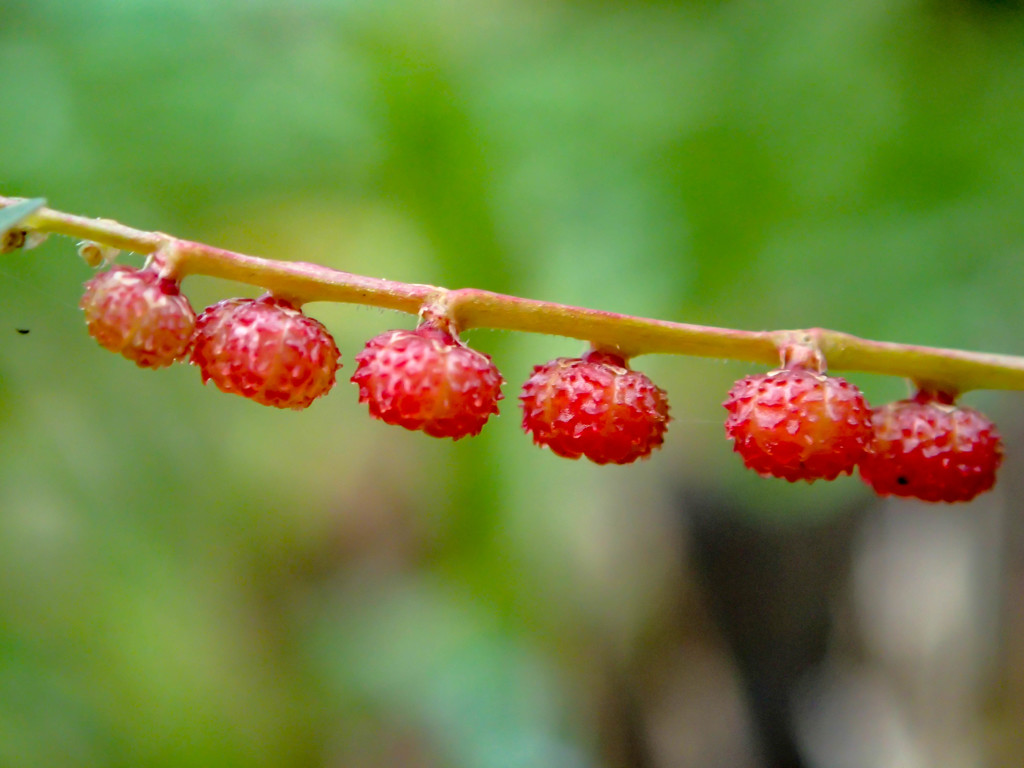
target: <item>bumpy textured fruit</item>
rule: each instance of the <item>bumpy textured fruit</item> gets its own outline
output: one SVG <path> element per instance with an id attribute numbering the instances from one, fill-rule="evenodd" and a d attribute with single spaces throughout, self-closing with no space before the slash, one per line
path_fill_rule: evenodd
<path id="1" fill-rule="evenodd" d="M 80 302 L 89 332 L 101 346 L 111 351 L 119 353 L 144 368 L 162 368 L 182 359 L 186 355 L 194 332 L 196 317 L 186 297 L 181 294 L 177 282 L 162 277 L 154 270 L 119 266 L 96 275 L 85 283 L 85 292 Z"/>
<path id="2" fill-rule="evenodd" d="M 359 386 L 359 401 L 367 404 L 371 415 L 389 424 L 422 431 L 431 436 L 457 439 L 478 434 L 491 415 L 497 413 L 503 378 L 488 356 L 466 346 L 445 330 L 425 324 L 414 330 L 392 330 L 371 339 L 356 357 L 357 369 L 350 380 Z"/>
<path id="3" fill-rule="evenodd" d="M 190 362 L 200 368 L 203 382 L 212 381 L 222 391 L 243 396 L 262 404 L 280 408 L 303 409 L 334 386 L 340 353 L 333 339 L 321 323 L 307 316 L 288 302 L 268 295 L 257 299 L 229 299 L 207 308 L 198 317 Z"/>
<path id="4" fill-rule="evenodd" d="M 646 457 L 662 444 L 670 417 L 667 395 L 643 373 L 629 369 L 621 356 L 591 351 L 583 358 L 559 358 L 535 368 L 524 386 L 520 397 L 523 414 L 523 430 L 532 434 L 535 444 L 548 447 L 557 455 L 573 459 L 583 456 L 598 464 L 627 464 Z"/>
<path id="5" fill-rule="evenodd" d="M 799 367 L 746 377 L 733 386 L 724 404 L 729 413 L 725 425 L 726 435 L 734 441 L 734 448 L 748 467 L 763 475 L 783 478 L 791 482 L 802 480 L 812 482 L 817 479 L 833 480 L 841 473 L 849 474 L 863 455 L 871 434 L 871 411 L 859 390 L 841 378 L 825 376 Z"/>
<path id="6" fill-rule="evenodd" d="M 917 398 L 888 404 L 875 410 L 873 417 L 874 436 L 860 464 L 861 477 L 879 494 L 912 497 L 931 502 L 950 502 L 967 501 L 992 487 L 1003 455 L 1001 439 L 993 424 L 982 414 L 972 409 L 930 399 L 926 394 Z"/>

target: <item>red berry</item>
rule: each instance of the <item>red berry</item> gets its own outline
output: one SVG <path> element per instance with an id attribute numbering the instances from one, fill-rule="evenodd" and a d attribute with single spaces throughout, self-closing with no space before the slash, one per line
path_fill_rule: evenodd
<path id="1" fill-rule="evenodd" d="M 912 497 L 931 502 L 948 502 L 967 501 L 992 487 L 1003 455 L 1001 439 L 993 424 L 982 414 L 972 409 L 941 402 L 924 393 L 913 399 L 891 403 L 875 410 L 873 416 L 874 436 L 860 464 L 861 477 L 879 494 Z"/>
<path id="2" fill-rule="evenodd" d="M 583 359 L 559 358 L 535 368 L 524 386 L 520 398 L 524 416 L 523 430 L 532 434 L 536 445 L 546 445 L 557 455 L 573 459 L 583 456 L 598 464 L 627 464 L 649 456 L 653 450 L 661 445 L 670 418 L 667 394 L 642 373 L 629 369 L 621 356 L 591 351 Z"/>
<path id="3" fill-rule="evenodd" d="M 199 366 L 204 383 L 211 380 L 221 391 L 241 395 L 262 404 L 282 408 L 303 409 L 334 386 L 340 355 L 335 342 L 321 323 L 307 316 L 287 301 L 267 295 L 257 299 L 228 299 L 205 309 L 198 318 L 190 363 Z"/>
<path id="4" fill-rule="evenodd" d="M 461 438 L 478 434 L 491 415 L 497 413 L 503 379 L 490 357 L 468 347 L 445 330 L 428 324 L 413 330 L 392 330 L 371 339 L 356 357 L 357 369 L 350 380 L 359 386 L 359 401 L 368 404 L 370 415 L 386 423 L 424 432 L 435 437 Z"/>
<path id="5" fill-rule="evenodd" d="M 80 306 L 84 311 L 88 331 L 104 348 L 121 354 L 141 367 L 154 368 L 169 366 L 186 355 L 195 327 L 196 317 L 186 297 L 181 294 L 177 282 L 161 277 L 156 270 L 119 266 L 98 274 L 86 282 Z"/>
<path id="6" fill-rule="evenodd" d="M 859 389 L 840 378 L 826 376 L 799 367 L 746 377 L 732 387 L 724 404 L 729 413 L 725 425 L 726 435 L 734 441 L 734 450 L 740 454 L 746 466 L 765 476 L 781 477 L 791 482 L 799 480 L 834 479 L 841 473 L 849 474 L 862 456 L 871 435 L 871 412 Z"/>

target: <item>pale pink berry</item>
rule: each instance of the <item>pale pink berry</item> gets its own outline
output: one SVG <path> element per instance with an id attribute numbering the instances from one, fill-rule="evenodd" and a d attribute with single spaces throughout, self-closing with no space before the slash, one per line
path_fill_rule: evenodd
<path id="1" fill-rule="evenodd" d="M 176 282 L 162 277 L 154 269 L 136 269 L 126 266 L 118 266 L 94 276 L 85 285 L 85 292 L 80 303 L 89 332 L 102 347 L 118 353 L 144 368 L 162 368 L 184 358 L 191 342 L 197 318 L 186 297 L 182 295 Z"/>

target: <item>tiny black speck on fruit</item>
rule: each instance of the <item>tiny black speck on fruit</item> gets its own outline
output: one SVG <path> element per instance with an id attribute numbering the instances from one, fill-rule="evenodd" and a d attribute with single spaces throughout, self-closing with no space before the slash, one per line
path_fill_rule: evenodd
<path id="1" fill-rule="evenodd" d="M 24 335 L 30 333 L 30 329 L 18 328 L 16 328 L 17 333 Z"/>

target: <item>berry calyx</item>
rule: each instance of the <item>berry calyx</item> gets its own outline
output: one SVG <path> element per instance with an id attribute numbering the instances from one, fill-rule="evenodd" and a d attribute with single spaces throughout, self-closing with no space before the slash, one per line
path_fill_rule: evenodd
<path id="1" fill-rule="evenodd" d="M 332 388 L 339 363 L 340 353 L 333 339 L 322 324 L 304 314 L 292 304 L 282 299 L 267 295 L 256 299 L 227 299 L 207 308 L 198 316 L 190 363 L 200 368 L 203 382 L 212 381 L 223 392 L 241 395 L 261 404 L 280 408 L 303 409 Z"/>
<path id="2" fill-rule="evenodd" d="M 912 399 L 891 403 L 875 410 L 873 416 L 873 438 L 860 464 L 861 477 L 879 494 L 915 498 L 932 502 L 949 502 L 968 501 L 992 487 L 1003 456 L 1001 439 L 993 423 L 975 409 L 953 406 L 951 397 L 922 392 Z"/>
<path id="3" fill-rule="evenodd" d="M 524 385 L 520 396 L 524 431 L 531 433 L 536 444 L 549 447 L 553 453 L 566 458 L 577 459 L 583 456 L 598 464 L 627 464 L 647 457 L 662 444 L 670 417 L 667 395 L 644 374 L 630 369 L 621 355 L 592 351 L 582 358 L 559 358 L 537 367 Z"/>
<path id="4" fill-rule="evenodd" d="M 445 329 L 429 323 L 412 330 L 391 330 L 371 339 L 356 357 L 357 368 L 350 380 L 359 387 L 359 402 L 368 404 L 370 415 L 386 423 L 424 432 L 431 436 L 457 439 L 478 434 L 491 415 L 497 413 L 503 378 L 489 356 L 468 347 Z"/>
<path id="5" fill-rule="evenodd" d="M 187 298 L 181 295 L 177 282 L 160 276 L 156 270 L 118 266 L 94 276 L 85 283 L 85 291 L 80 303 L 89 332 L 102 347 L 122 355 L 144 368 L 159 368 L 168 366 L 185 357 L 194 332 L 196 316 Z"/>
<path id="6" fill-rule="evenodd" d="M 740 454 L 746 466 L 762 475 L 783 478 L 791 482 L 835 479 L 840 474 L 849 474 L 860 459 L 871 436 L 871 411 L 859 389 L 841 378 L 828 376 L 798 367 L 747 377 L 735 383 L 723 404 L 729 413 L 725 423 L 726 436 L 734 441 L 734 451 Z"/>

